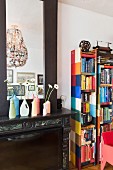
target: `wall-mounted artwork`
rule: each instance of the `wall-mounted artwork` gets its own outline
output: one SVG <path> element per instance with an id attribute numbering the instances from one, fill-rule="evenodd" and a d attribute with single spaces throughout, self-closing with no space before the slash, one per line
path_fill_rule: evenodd
<path id="1" fill-rule="evenodd" d="M 13 83 L 13 70 L 11 69 L 7 69 L 7 77 L 8 83 Z"/>
<path id="2" fill-rule="evenodd" d="M 35 85 L 29 85 L 28 87 L 28 91 L 35 91 Z"/>
<path id="3" fill-rule="evenodd" d="M 25 86 L 24 85 L 12 85 L 7 87 L 13 87 L 11 88 L 12 89 L 8 88 L 8 91 L 7 91 L 7 96 L 12 96 L 13 95 L 13 92 L 16 96 L 25 96 Z M 12 88 L 13 88 L 13 89 Z"/>
<path id="4" fill-rule="evenodd" d="M 38 85 L 43 85 L 43 74 L 39 74 L 38 73 L 37 78 Z"/>
<path id="5" fill-rule="evenodd" d="M 44 90 L 43 87 L 39 86 L 41 87 L 38 87 L 38 95 L 43 95 L 44 94 Z"/>
<path id="6" fill-rule="evenodd" d="M 35 83 L 35 73 L 27 72 L 17 72 L 17 83 L 23 83 L 27 82 L 31 83 Z"/>

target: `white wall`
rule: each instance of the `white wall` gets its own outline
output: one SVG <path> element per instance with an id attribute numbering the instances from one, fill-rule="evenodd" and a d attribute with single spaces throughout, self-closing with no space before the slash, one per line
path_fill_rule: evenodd
<path id="1" fill-rule="evenodd" d="M 71 54 L 71 50 L 78 48 L 81 40 L 88 40 L 90 41 L 92 46 L 96 46 L 96 40 L 101 40 L 107 42 L 113 42 L 113 18 L 103 15 L 89 11 L 82 9 L 69 5 L 61 3 L 59 3 L 58 6 L 58 70 L 58 85 L 59 83 L 58 97 L 62 96 L 60 95 L 65 95 L 67 98 L 64 106 L 70 109 L 71 107 Z M 111 48 L 113 48 L 113 45 L 111 45 Z"/>

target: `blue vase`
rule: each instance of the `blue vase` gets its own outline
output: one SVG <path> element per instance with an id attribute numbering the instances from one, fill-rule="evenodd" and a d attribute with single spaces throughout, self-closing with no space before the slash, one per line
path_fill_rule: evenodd
<path id="1" fill-rule="evenodd" d="M 16 112 L 16 117 L 20 116 L 19 115 L 19 100 L 15 94 L 14 94 L 12 98 L 14 101 L 15 108 Z"/>

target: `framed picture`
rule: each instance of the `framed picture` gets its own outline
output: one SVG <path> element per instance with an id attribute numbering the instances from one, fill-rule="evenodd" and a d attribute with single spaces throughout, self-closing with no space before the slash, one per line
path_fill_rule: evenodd
<path id="1" fill-rule="evenodd" d="M 13 70 L 9 69 L 7 69 L 7 79 L 9 83 L 13 83 Z"/>
<path id="2" fill-rule="evenodd" d="M 17 83 L 25 83 L 26 82 L 35 83 L 35 73 L 27 72 L 17 72 Z"/>
<path id="3" fill-rule="evenodd" d="M 28 87 L 28 91 L 35 91 L 35 85 L 29 85 Z"/>
<path id="4" fill-rule="evenodd" d="M 38 85 L 43 85 L 43 74 L 39 74 L 38 73 L 37 78 Z"/>
<path id="5" fill-rule="evenodd" d="M 38 85 L 38 95 L 43 95 L 44 94 L 44 90 L 43 87 L 39 87 Z"/>
<path id="6" fill-rule="evenodd" d="M 23 85 L 12 85 L 13 89 L 12 91 L 12 89 L 8 89 L 7 94 L 7 96 L 12 96 L 13 92 L 16 96 L 25 96 L 25 86 Z"/>
<path id="7" fill-rule="evenodd" d="M 7 96 L 12 96 L 14 93 L 13 89 L 7 88 Z"/>

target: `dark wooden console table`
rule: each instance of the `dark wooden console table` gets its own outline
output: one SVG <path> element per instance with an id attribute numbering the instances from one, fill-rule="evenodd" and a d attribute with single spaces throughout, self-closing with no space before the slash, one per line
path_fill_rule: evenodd
<path id="1" fill-rule="evenodd" d="M 68 170 L 69 168 L 69 142 L 70 122 L 70 118 L 72 114 L 74 114 L 75 113 L 67 109 L 62 109 L 62 110 L 50 115 L 45 116 L 45 117 L 40 115 L 36 117 L 32 118 L 31 117 L 23 118 L 18 118 L 9 120 L 7 117 L 0 117 L 0 153 L 2 153 L 2 156 L 0 156 L 0 164 L 1 170 L 13 170 L 13 169 L 3 166 L 7 163 L 10 168 L 10 160 L 8 164 L 7 160 L 9 160 L 11 155 L 18 153 L 22 148 L 22 150 L 24 149 L 23 145 L 25 146 L 28 144 L 21 144 L 21 146 L 18 150 L 18 144 L 14 143 L 15 147 L 14 146 L 12 147 L 9 143 L 12 141 L 19 141 L 17 140 L 24 141 L 28 138 L 29 140 L 29 136 L 31 138 L 34 134 L 38 136 L 42 135 L 44 131 L 45 133 L 45 138 L 42 138 L 45 140 L 45 145 L 47 142 L 47 147 L 45 148 L 49 147 L 48 145 L 48 141 L 51 137 L 52 139 L 52 134 L 56 133 L 58 137 L 55 140 L 55 136 L 54 136 L 50 145 L 51 148 L 53 143 L 54 145 L 55 141 L 58 146 L 57 148 L 58 152 L 57 151 L 58 155 L 55 162 L 57 162 L 56 166 L 56 170 Z M 34 169 L 30 168 L 33 170 L 44 170 L 48 169 L 49 170 L 53 170 L 53 167 L 46 167 L 45 169 L 37 168 L 36 169 L 37 165 Z M 33 158 L 34 160 L 36 156 L 37 158 L 37 164 L 39 164 L 38 159 L 38 154 Z M 15 169 L 16 170 L 15 165 L 14 166 L 15 159 L 12 158 L 11 160 L 14 160 L 13 165 Z M 15 152 L 13 154 L 11 148 L 14 148 Z M 8 155 L 9 152 L 9 158 L 5 157 L 4 156 L 4 155 Z M 21 163 L 25 165 L 25 160 Z M 52 160 L 49 160 L 49 154 L 48 156 L 48 160 L 52 162 Z M 29 164 L 30 160 L 31 159 L 27 159 Z M 48 132 L 52 132 L 49 136 Z M 34 157 L 32 153 L 31 158 Z M 43 139 L 41 143 L 44 143 Z M 55 155 L 53 155 L 53 158 L 55 158 Z M 43 159 L 43 165 L 45 161 Z M 37 139 L 37 144 L 38 142 L 38 137 Z M 31 146 L 33 144 L 30 144 L 30 148 Z M 36 148 L 40 147 L 38 146 L 38 144 Z M 22 159 L 26 158 L 24 156 Z M 55 166 L 53 165 L 51 164 L 51 166 Z M 23 170 L 25 169 L 23 168 L 24 169 L 20 168 Z M 35 142 L 36 144 L 36 139 Z M 34 143 L 33 146 L 35 145 Z M 28 149 L 29 151 L 29 146 Z M 47 162 L 47 157 L 46 160 Z M 4 160 L 4 164 L 3 163 Z"/>

